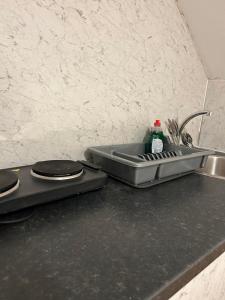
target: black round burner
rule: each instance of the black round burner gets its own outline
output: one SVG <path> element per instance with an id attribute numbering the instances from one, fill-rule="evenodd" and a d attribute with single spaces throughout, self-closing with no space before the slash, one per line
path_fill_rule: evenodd
<path id="1" fill-rule="evenodd" d="M 8 190 L 9 192 L 10 190 L 14 191 L 14 189 L 12 189 L 18 185 L 18 178 L 16 174 L 12 171 L 4 170 L 1 171 L 0 172 L 0 197 L 2 193 L 3 194 L 6 194 Z"/>
<path id="2" fill-rule="evenodd" d="M 83 165 L 78 162 L 70 160 L 50 160 L 48 161 L 43 161 L 35 163 L 32 167 L 32 175 L 41 178 L 45 179 L 53 178 L 57 179 L 58 178 L 66 178 L 70 179 L 71 178 L 78 177 L 82 174 L 83 170 Z"/>

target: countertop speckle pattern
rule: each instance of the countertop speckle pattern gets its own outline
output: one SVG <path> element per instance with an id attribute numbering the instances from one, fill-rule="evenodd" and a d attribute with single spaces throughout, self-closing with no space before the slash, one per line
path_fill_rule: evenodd
<path id="1" fill-rule="evenodd" d="M 104 189 L 42 206 L 37 208 L 33 217 L 24 223 L 13 225 L 0 226 L 0 299 L 9 300 L 31 299 L 36 300 L 104 299 L 111 300 L 117 299 L 126 300 L 148 299 L 188 269 L 209 253 L 225 240 L 225 182 L 200 175 L 194 174 L 144 190 L 135 189 L 110 179 L 108 184 Z"/>

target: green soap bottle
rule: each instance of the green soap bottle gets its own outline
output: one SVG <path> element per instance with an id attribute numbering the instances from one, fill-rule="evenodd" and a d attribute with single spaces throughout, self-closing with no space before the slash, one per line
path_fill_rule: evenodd
<path id="1" fill-rule="evenodd" d="M 154 125 L 145 137 L 144 139 L 145 147 L 145 153 L 160 153 L 163 151 L 164 147 L 165 136 L 164 135 L 161 127 L 161 123 L 160 120 L 156 120 L 154 124 Z"/>

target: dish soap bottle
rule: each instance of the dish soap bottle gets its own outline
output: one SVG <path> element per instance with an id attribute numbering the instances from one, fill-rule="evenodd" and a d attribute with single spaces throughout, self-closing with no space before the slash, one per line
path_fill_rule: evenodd
<path id="1" fill-rule="evenodd" d="M 148 138 L 145 138 L 145 153 L 160 153 L 163 151 L 164 145 L 165 136 L 164 135 L 161 127 L 161 123 L 160 120 L 156 120 L 154 124 L 154 127 L 151 128 L 151 131 L 149 131 Z"/>

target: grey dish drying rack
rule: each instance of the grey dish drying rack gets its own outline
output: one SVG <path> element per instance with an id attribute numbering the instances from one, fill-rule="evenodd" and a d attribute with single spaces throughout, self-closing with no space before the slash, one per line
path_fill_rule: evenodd
<path id="1" fill-rule="evenodd" d="M 214 151 L 197 148 L 190 148 L 182 145 L 178 146 L 174 144 L 165 144 L 165 151 L 159 154 L 145 153 L 145 143 L 135 143 L 133 144 L 128 144 L 114 145 L 91 147 L 86 150 L 85 155 L 86 159 L 91 162 L 98 165 L 106 172 L 113 177 L 132 186 L 139 188 L 145 188 L 167 181 L 180 177 L 195 171 L 197 169 L 202 168 L 207 160 L 208 156 L 214 154 Z"/>

